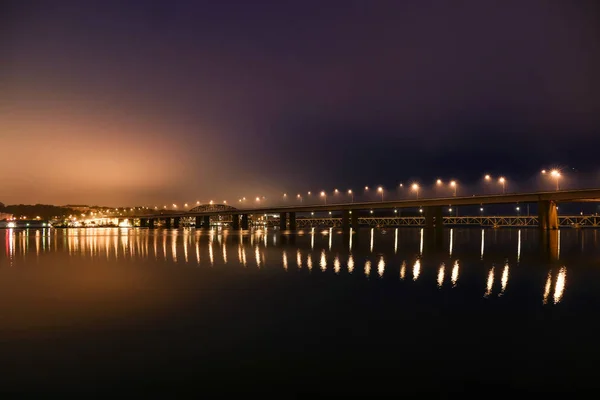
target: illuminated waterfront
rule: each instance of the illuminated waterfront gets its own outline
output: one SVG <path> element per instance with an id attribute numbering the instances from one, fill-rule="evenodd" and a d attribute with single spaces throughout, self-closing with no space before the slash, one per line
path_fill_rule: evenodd
<path id="1" fill-rule="evenodd" d="M 379 229 L 365 228 L 350 236 L 334 228 L 313 228 L 288 235 L 272 229 L 253 231 L 90 228 L 80 229 L 0 230 L 0 338 L 4 364 L 0 381 L 4 389 L 17 392 L 34 382 L 36 389 L 76 390 L 84 387 L 153 388 L 177 391 L 196 383 L 209 387 L 218 386 L 215 380 L 236 378 L 242 384 L 227 389 L 261 388 L 260 376 L 270 376 L 270 387 L 302 381 L 307 391 L 322 386 L 340 393 L 366 390 L 370 394 L 399 383 L 411 393 L 423 367 L 429 368 L 431 390 L 447 391 L 471 381 L 536 389 L 550 377 L 559 378 L 557 385 L 584 381 L 587 373 L 579 367 L 582 354 L 595 358 L 592 321 L 599 306 L 600 252 L 597 230 L 562 229 L 556 233 L 556 247 L 550 252 L 536 229 L 446 229 L 441 244 L 431 247 L 422 228 Z M 355 387 L 337 387 L 331 377 L 342 375 L 364 380 Z M 527 372 L 539 368 L 544 374 Z M 151 372 L 153 382 L 144 379 Z"/>

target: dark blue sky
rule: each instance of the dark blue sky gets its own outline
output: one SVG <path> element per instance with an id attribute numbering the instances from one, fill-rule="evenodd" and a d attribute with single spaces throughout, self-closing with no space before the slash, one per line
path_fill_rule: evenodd
<path id="1" fill-rule="evenodd" d="M 0 191 L 0 202 L 22 202 L 132 204 L 154 204 L 214 199 L 236 199 L 242 196 L 353 188 L 382 183 L 388 187 L 415 179 L 427 184 L 439 176 L 473 184 L 486 172 L 505 175 L 515 182 L 525 182 L 547 165 L 567 166 L 597 177 L 600 142 L 600 6 L 592 1 L 118 1 L 3 1 L 0 25 L 0 132 L 2 145 L 1 170 L 9 172 Z"/>

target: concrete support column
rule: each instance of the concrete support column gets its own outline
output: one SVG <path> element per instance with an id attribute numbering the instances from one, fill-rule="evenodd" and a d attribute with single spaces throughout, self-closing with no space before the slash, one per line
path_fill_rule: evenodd
<path id="1" fill-rule="evenodd" d="M 140 227 L 147 227 L 148 225 L 149 220 L 145 218 L 141 218 L 140 221 Z"/>
<path id="2" fill-rule="evenodd" d="M 232 217 L 232 228 L 235 230 L 239 230 L 240 228 L 240 221 L 239 214 L 233 214 Z"/>
<path id="3" fill-rule="evenodd" d="M 249 228 L 248 214 L 243 214 L 241 220 L 241 229 L 244 230 L 248 230 Z"/>
<path id="4" fill-rule="evenodd" d="M 210 216 L 204 216 L 203 219 L 202 227 L 206 229 L 210 229 Z"/>
<path id="5" fill-rule="evenodd" d="M 355 230 L 359 228 L 359 223 L 358 218 L 359 216 L 357 210 L 353 210 L 348 212 L 351 212 L 351 225 L 353 230 Z"/>
<path id="6" fill-rule="evenodd" d="M 280 226 L 280 230 L 286 230 L 287 228 L 287 213 L 283 212 L 281 213 L 280 214 L 280 220 L 279 222 Z"/>
<path id="7" fill-rule="evenodd" d="M 167 228 L 171 228 L 172 226 L 172 220 L 170 217 L 165 219 L 165 227 Z"/>
<path id="8" fill-rule="evenodd" d="M 435 224 L 434 222 L 435 218 L 434 211 L 433 207 L 426 207 L 425 210 L 425 228 L 434 228 Z"/>
<path id="9" fill-rule="evenodd" d="M 344 231 L 349 230 L 350 226 L 350 215 L 349 210 L 344 210 L 342 213 L 342 228 Z"/>
<path id="10" fill-rule="evenodd" d="M 292 230 L 296 230 L 296 213 L 294 212 L 290 212 L 289 215 L 289 229 Z"/>
<path id="11" fill-rule="evenodd" d="M 196 229 L 201 228 L 202 224 L 202 217 L 198 216 L 196 216 L 195 219 L 195 225 Z"/>
<path id="12" fill-rule="evenodd" d="M 148 220 L 148 227 L 151 228 L 155 228 L 155 224 L 156 220 L 153 218 L 152 218 Z"/>
<path id="13" fill-rule="evenodd" d="M 181 217 L 177 217 L 173 218 L 174 221 L 173 222 L 174 228 L 177 229 L 179 228 L 181 223 L 180 218 Z"/>
<path id="14" fill-rule="evenodd" d="M 556 202 L 548 200 L 550 201 L 542 201 L 538 202 L 538 214 L 539 228 L 543 230 L 558 229 L 559 225 L 558 220 L 558 214 L 557 209 Z"/>
<path id="15" fill-rule="evenodd" d="M 437 231 L 443 231 L 444 226 L 443 219 L 443 211 L 441 206 L 436 206 L 433 211 L 435 219 L 435 226 Z"/>

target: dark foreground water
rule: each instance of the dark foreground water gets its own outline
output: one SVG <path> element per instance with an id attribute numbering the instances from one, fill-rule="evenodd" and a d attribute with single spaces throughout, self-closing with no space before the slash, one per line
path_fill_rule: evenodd
<path id="1" fill-rule="evenodd" d="M 416 228 L 380 230 L 363 229 L 351 236 L 336 230 L 309 230 L 291 235 L 272 230 L 240 234 L 226 231 L 117 229 L 0 230 L 0 393 L 52 393 L 56 392 L 180 394 L 277 393 L 287 397 L 304 393 L 395 395 L 474 392 L 486 397 L 503 391 L 579 392 L 597 387 L 600 356 L 600 251 L 598 230 L 563 230 L 544 240 L 537 230 L 508 230 L 452 229 L 433 245 L 428 233 Z"/>

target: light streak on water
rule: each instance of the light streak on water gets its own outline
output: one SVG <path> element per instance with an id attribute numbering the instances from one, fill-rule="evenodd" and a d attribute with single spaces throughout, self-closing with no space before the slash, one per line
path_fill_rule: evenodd
<path id="1" fill-rule="evenodd" d="M 367 260 L 365 263 L 364 270 L 365 276 L 368 278 L 370 276 L 371 270 L 371 261 Z"/>
<path id="2" fill-rule="evenodd" d="M 517 257 L 517 262 L 520 262 L 521 250 L 521 231 L 519 228 L 518 233 L 518 240 Z"/>
<path id="3" fill-rule="evenodd" d="M 351 274 L 353 272 L 354 268 L 354 260 L 352 255 L 350 255 L 348 261 L 347 266 L 348 264 L 348 272 Z"/>
<path id="4" fill-rule="evenodd" d="M 341 264 L 339 259 L 339 255 L 336 255 L 334 259 L 334 272 L 337 274 L 339 274 L 341 268 Z"/>
<path id="5" fill-rule="evenodd" d="M 421 270 L 421 264 L 420 259 L 417 259 L 414 264 L 413 267 L 413 281 L 415 281 L 419 278 Z"/>
<path id="6" fill-rule="evenodd" d="M 385 263 L 384 258 L 385 257 L 381 256 L 378 263 L 378 273 L 380 277 L 382 277 L 384 273 L 385 269 Z"/>
<path id="7" fill-rule="evenodd" d="M 486 286 L 486 291 L 484 295 L 485 298 L 489 297 L 492 292 L 494 280 L 494 267 L 492 267 L 489 271 Z"/>
<path id="8" fill-rule="evenodd" d="M 457 259 L 454 263 L 451 275 L 451 280 L 453 287 L 456 287 L 459 276 L 459 263 Z"/>
<path id="9" fill-rule="evenodd" d="M 401 265 L 400 272 L 400 279 L 403 280 L 405 279 L 406 269 L 406 261 L 403 261 Z"/>
<path id="10" fill-rule="evenodd" d="M 562 266 L 564 267 L 561 267 L 558 273 L 556 280 L 554 294 L 554 304 L 556 304 L 560 302 L 561 301 L 564 294 L 565 287 L 566 283 L 566 267 Z"/>
<path id="11" fill-rule="evenodd" d="M 499 296 L 502 296 L 504 293 L 506 289 L 509 277 L 509 265 L 507 262 L 504 267 L 503 272 L 501 278 L 501 294 L 500 292 Z"/>
<path id="12" fill-rule="evenodd" d="M 481 260 L 483 260 L 484 254 L 485 235 L 485 232 L 483 228 L 481 231 L 481 249 L 480 256 Z"/>
<path id="13" fill-rule="evenodd" d="M 548 297 L 550 293 L 552 281 L 552 274 L 550 270 L 547 275 L 547 277 L 544 290 L 543 299 L 543 304 L 547 304 Z"/>
<path id="14" fill-rule="evenodd" d="M 327 259 L 326 255 L 325 250 L 322 250 L 320 258 L 320 267 L 322 271 L 326 271 L 327 267 Z"/>
<path id="15" fill-rule="evenodd" d="M 442 289 L 441 288 L 443 284 L 445 273 L 445 263 L 442 262 L 440 265 L 438 272 L 437 278 L 437 282 L 438 288 Z"/>

